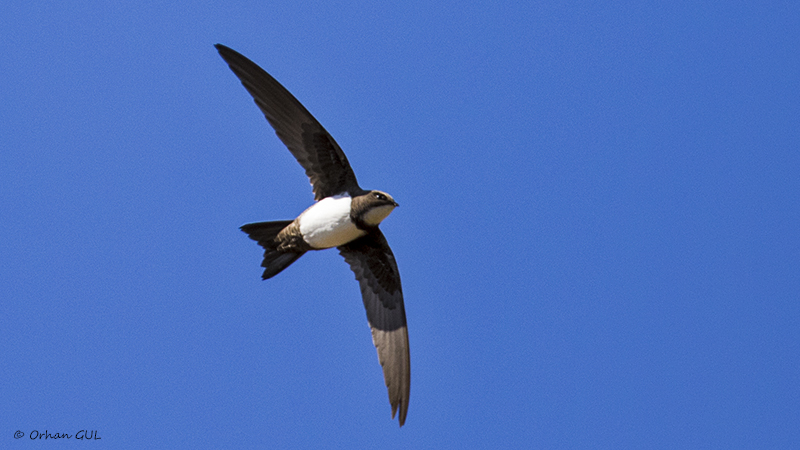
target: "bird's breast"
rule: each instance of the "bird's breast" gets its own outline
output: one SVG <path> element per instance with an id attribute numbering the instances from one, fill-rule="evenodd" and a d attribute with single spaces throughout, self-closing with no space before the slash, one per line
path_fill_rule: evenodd
<path id="1" fill-rule="evenodd" d="M 304 240 L 312 247 L 316 249 L 322 249 L 340 246 L 350 242 L 366 234 L 366 232 L 356 227 L 350 218 L 351 204 L 351 196 L 341 195 L 323 199 L 313 205 L 301 214 L 299 218 L 299 228 Z"/>

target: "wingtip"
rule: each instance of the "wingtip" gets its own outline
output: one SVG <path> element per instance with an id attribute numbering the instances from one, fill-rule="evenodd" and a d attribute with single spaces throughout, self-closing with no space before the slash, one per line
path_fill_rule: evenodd
<path id="1" fill-rule="evenodd" d="M 399 418 L 399 427 L 403 427 L 403 426 L 405 423 L 405 414 L 401 414 Z"/>
<path id="2" fill-rule="evenodd" d="M 229 47 L 219 43 L 215 44 L 214 43 L 214 47 L 223 58 L 227 55 L 237 54 L 237 52 Z"/>
<path id="3" fill-rule="evenodd" d="M 407 404 L 403 405 L 404 404 L 396 404 L 398 403 L 392 405 L 392 419 L 394 420 L 396 416 L 398 411 L 399 406 L 400 412 L 398 417 L 399 421 L 399 426 L 402 427 L 406 421 L 407 411 Z"/>

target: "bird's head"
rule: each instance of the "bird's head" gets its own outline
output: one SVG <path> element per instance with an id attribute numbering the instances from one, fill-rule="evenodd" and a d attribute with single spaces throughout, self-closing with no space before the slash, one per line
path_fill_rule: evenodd
<path id="1" fill-rule="evenodd" d="M 357 202 L 362 222 L 367 225 L 372 227 L 377 226 L 392 212 L 395 207 L 399 206 L 390 195 L 381 191 L 373 190 L 353 199 Z"/>

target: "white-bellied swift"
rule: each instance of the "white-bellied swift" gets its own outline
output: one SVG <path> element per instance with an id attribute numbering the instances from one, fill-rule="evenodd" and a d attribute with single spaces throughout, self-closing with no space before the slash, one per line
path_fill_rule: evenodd
<path id="1" fill-rule="evenodd" d="M 330 135 L 294 96 L 259 66 L 230 48 L 217 44 L 217 50 L 251 95 L 280 139 L 303 167 L 312 185 L 316 202 L 293 220 L 262 222 L 243 225 L 241 229 L 264 248 L 262 279 L 272 278 L 286 268 L 308 251 L 336 247 L 349 265 L 359 283 L 373 339 L 383 371 L 394 418 L 399 408 L 399 425 L 403 425 L 407 415 L 410 387 L 410 360 L 406 317 L 399 273 L 393 253 L 378 226 L 398 205 L 388 193 L 360 188 L 354 173 L 343 151 Z"/>

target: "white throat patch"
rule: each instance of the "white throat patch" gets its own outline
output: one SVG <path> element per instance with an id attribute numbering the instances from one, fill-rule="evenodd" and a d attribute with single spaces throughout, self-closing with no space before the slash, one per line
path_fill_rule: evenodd
<path id="1" fill-rule="evenodd" d="M 393 205 L 384 205 L 380 206 L 374 207 L 364 213 L 363 218 L 364 223 L 370 226 L 377 226 L 393 211 L 394 207 Z"/>
<path id="2" fill-rule="evenodd" d="M 350 218 L 351 206 L 351 196 L 343 194 L 320 200 L 302 213 L 299 219 L 299 227 L 305 241 L 315 249 L 321 249 L 341 246 L 366 234 L 366 232 L 357 228 Z"/>

